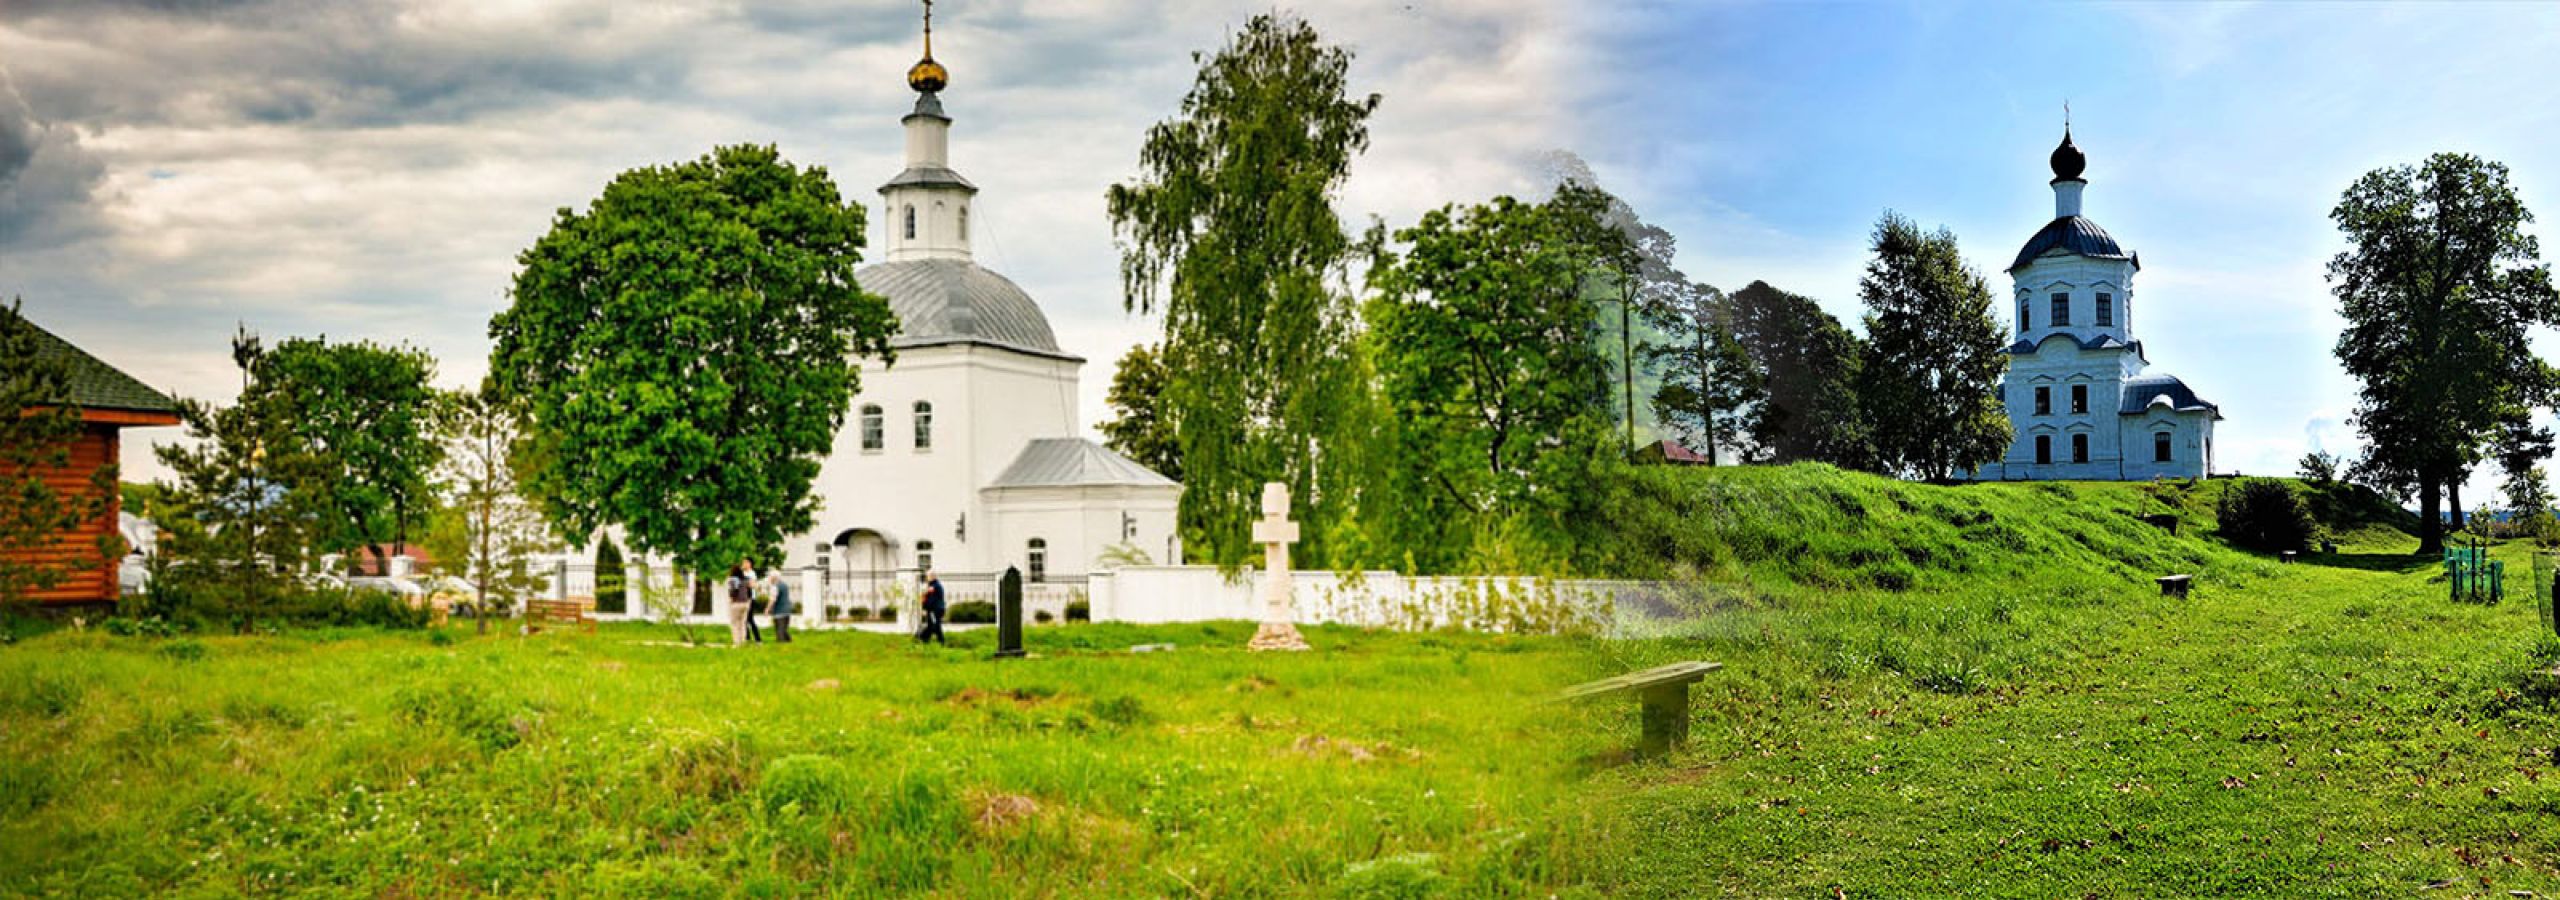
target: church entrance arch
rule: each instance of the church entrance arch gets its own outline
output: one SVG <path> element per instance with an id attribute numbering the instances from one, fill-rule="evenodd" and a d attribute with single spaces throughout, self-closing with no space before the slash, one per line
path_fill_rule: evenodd
<path id="1" fill-rule="evenodd" d="M 877 598 L 895 581 L 897 541 L 883 531 L 866 527 L 856 527 L 840 532 L 832 542 L 835 549 L 836 571 L 830 574 L 831 580 L 843 585 L 851 592 L 866 598 Z M 871 605 L 867 599 L 861 605 Z"/>

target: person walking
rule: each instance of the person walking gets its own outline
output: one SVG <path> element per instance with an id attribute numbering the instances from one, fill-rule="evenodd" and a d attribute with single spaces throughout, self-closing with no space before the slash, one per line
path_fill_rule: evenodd
<path id="1" fill-rule="evenodd" d="M 768 574 L 767 579 L 771 599 L 768 611 L 777 643 L 787 643 L 791 641 L 789 629 L 790 620 L 795 611 L 788 583 L 778 570 Z"/>
<path id="2" fill-rule="evenodd" d="M 727 606 L 726 611 L 732 635 L 733 646 L 746 644 L 750 623 L 752 584 L 748 576 L 750 570 L 748 562 L 742 560 L 733 567 L 726 584 Z"/>
<path id="3" fill-rule="evenodd" d="M 947 608 L 944 589 L 935 574 L 928 570 L 922 576 L 925 585 L 922 606 L 922 624 L 914 639 L 919 643 L 932 642 L 948 646 L 943 630 L 943 619 Z"/>
<path id="4" fill-rule="evenodd" d="M 764 612 L 767 599 L 762 589 L 762 583 L 750 560 L 744 572 L 747 610 L 746 629 L 748 640 L 754 643 L 763 643 L 763 636 L 754 618 Z"/>

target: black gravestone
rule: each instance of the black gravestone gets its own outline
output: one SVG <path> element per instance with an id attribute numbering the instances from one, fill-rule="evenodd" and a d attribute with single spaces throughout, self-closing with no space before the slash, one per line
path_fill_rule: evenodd
<path id="1" fill-rule="evenodd" d="M 995 653 L 996 658 L 1018 658 L 1025 655 L 1022 643 L 1022 577 L 1017 568 L 1009 567 L 1000 580 L 997 616 L 998 620 L 998 648 Z"/>

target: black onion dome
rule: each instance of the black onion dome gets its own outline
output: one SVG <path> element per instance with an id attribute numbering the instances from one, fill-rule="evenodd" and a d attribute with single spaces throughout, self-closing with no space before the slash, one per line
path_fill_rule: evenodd
<path id="1" fill-rule="evenodd" d="M 2080 178 L 2086 167 L 2086 157 L 2073 143 L 2067 128 L 2066 133 L 2062 141 L 2052 153 L 2049 160 L 2056 181 L 2075 180 Z"/>
<path id="2" fill-rule="evenodd" d="M 2113 238 L 2093 221 L 2081 216 L 2056 218 L 2033 236 L 2022 248 L 2008 270 L 2013 272 L 2026 266 L 2045 253 L 2058 249 L 2077 256 L 2105 259 L 2133 259 Z"/>

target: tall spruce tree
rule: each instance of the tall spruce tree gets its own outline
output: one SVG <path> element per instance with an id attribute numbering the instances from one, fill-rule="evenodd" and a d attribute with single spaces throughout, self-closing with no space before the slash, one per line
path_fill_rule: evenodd
<path id="1" fill-rule="evenodd" d="M 1939 480 L 2000 458 L 2014 434 L 1996 391 L 2007 361 L 2002 326 L 1993 316 L 1992 295 L 1981 275 L 1964 263 L 1951 231 L 1924 232 L 1909 219 L 1888 210 L 1872 233 L 1873 254 L 1859 288 L 1867 309 L 1868 354 L 1861 372 L 1860 397 L 1881 468 L 1902 477 Z"/>
<path id="2" fill-rule="evenodd" d="M 1309 525 L 1301 556 L 1312 565 L 1327 565 L 1332 523 L 1351 512 L 1358 474 L 1327 463 L 1326 438 L 1341 429 L 1363 386 L 1353 380 L 1349 348 L 1355 320 L 1345 280 L 1354 245 L 1332 204 L 1355 158 L 1369 143 L 1367 123 L 1380 98 L 1347 93 L 1350 54 L 1295 17 L 1266 13 L 1251 20 L 1215 53 L 1194 56 L 1202 65 L 1176 116 L 1150 127 L 1140 150 L 1140 178 L 1108 189 L 1105 202 L 1122 250 L 1121 273 L 1130 309 L 1164 314 L 1162 413 L 1173 427 L 1185 483 L 1178 519 L 1187 553 L 1214 563 L 1239 564 L 1252 547 L 1248 533 L 1265 481 L 1287 483 Z"/>
<path id="3" fill-rule="evenodd" d="M 177 562 L 155 587 L 155 592 L 193 598 L 197 608 L 175 612 L 221 620 L 244 632 L 258 621 L 277 614 L 305 560 L 318 521 L 303 497 L 288 490 L 282 473 L 294 473 L 312 465 L 271 407 L 247 401 L 224 407 L 182 397 L 178 402 L 189 441 L 155 448 L 157 457 L 175 476 L 169 503 L 180 514 L 160 523 L 172 532 L 162 551 Z M 241 397 L 256 397 L 263 342 L 243 326 L 232 339 L 232 359 L 243 375 Z"/>
<path id="4" fill-rule="evenodd" d="M 2435 554 L 2442 548 L 2445 492 L 2455 489 L 2486 439 L 2516 407 L 2534 405 L 2546 370 L 2527 344 L 2528 327 L 2560 323 L 2560 303 L 2534 237 L 2522 229 L 2533 218 L 2509 184 L 2507 166 L 2465 154 L 2439 153 L 2416 165 L 2370 171 L 2349 187 L 2330 215 L 2350 245 L 2329 264 L 2328 277 L 2347 323 L 2334 352 L 2360 385 L 2356 424 L 2367 440 L 2357 471 L 2414 489 L 2420 501 L 2420 554 Z"/>
<path id="5" fill-rule="evenodd" d="M 1744 427 L 1771 462 L 1820 461 L 1847 468 L 1871 468 L 1873 455 L 1865 414 L 1859 407 L 1858 388 L 1864 350 L 1863 342 L 1813 300 L 1757 281 L 1730 296 L 1733 331 L 1761 391 Z"/>

